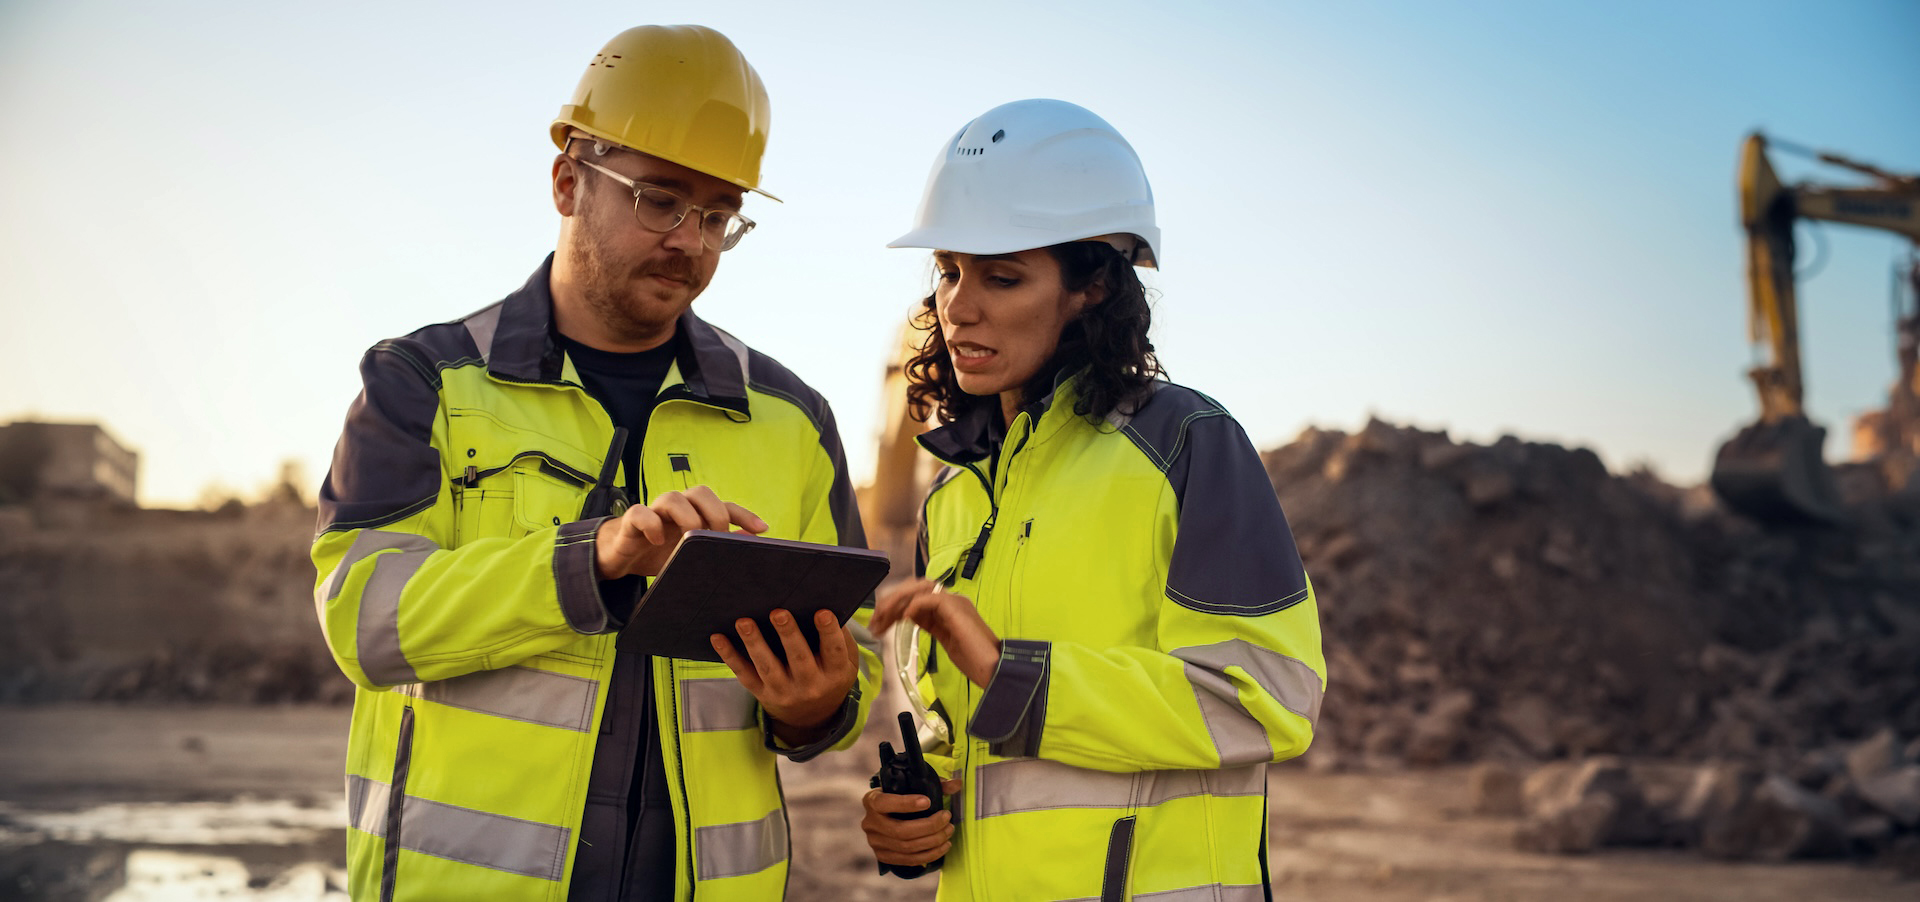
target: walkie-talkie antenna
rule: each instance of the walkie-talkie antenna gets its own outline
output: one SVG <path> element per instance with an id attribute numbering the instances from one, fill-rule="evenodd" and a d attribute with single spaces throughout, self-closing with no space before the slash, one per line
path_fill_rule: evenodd
<path id="1" fill-rule="evenodd" d="M 898 716 L 902 739 L 902 747 L 908 759 L 908 765 L 912 773 L 918 774 L 924 764 L 923 752 L 919 740 L 912 713 L 902 711 Z"/>

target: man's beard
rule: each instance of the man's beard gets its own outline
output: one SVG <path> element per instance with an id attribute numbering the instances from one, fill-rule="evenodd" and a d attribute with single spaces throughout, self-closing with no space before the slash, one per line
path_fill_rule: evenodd
<path id="1" fill-rule="evenodd" d="M 656 274 L 683 281 L 690 300 L 704 290 L 704 281 L 689 257 L 675 254 L 624 264 L 615 262 L 615 255 L 599 228 L 593 228 L 570 246 L 569 257 L 574 271 L 582 276 L 583 299 L 588 309 L 613 335 L 623 340 L 638 341 L 654 338 L 665 328 L 670 328 L 672 321 L 646 315 L 673 301 L 648 297 L 658 284 L 647 278 Z"/>

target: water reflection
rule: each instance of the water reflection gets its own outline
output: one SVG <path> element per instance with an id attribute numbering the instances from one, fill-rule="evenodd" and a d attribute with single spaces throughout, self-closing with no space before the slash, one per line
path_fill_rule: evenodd
<path id="1" fill-rule="evenodd" d="M 208 899 L 301 902 L 347 900 L 345 870 L 310 862 L 294 865 L 260 886 L 245 864 L 235 858 L 186 853 L 162 849 L 139 849 L 130 853 L 126 862 L 127 884 L 106 897 L 104 902 L 167 902 Z"/>
<path id="2" fill-rule="evenodd" d="M 346 899 L 346 873 L 339 863 L 346 814 L 343 800 L 323 804 L 243 797 L 229 802 L 119 803 L 78 810 L 42 810 L 0 802 L 0 854 L 32 863 L 43 888 L 90 883 L 97 889 L 112 889 L 107 902 L 216 899 L 291 902 Z M 99 868 L 98 857 L 124 849 L 124 868 Z M 92 850 L 88 860 L 72 856 L 75 847 Z"/>

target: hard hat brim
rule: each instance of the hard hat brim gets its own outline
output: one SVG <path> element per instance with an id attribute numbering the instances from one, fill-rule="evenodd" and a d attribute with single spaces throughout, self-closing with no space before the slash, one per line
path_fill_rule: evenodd
<path id="1" fill-rule="evenodd" d="M 1011 236 L 1004 230 L 983 234 L 972 230 L 937 227 L 923 227 L 909 232 L 887 243 L 887 248 L 917 248 L 973 255 L 990 255 L 1009 254 L 1078 241 L 1104 241 L 1103 235 L 1097 234 L 1063 239 L 1057 232 L 1038 230 L 1026 238 Z M 1134 265 L 1158 270 L 1157 253 L 1150 241 L 1142 238 Z"/>
<path id="2" fill-rule="evenodd" d="M 744 190 L 753 192 L 776 202 L 785 203 L 782 199 L 759 187 L 737 178 L 731 178 L 708 171 L 683 159 L 677 159 L 671 154 L 634 148 L 620 142 L 617 137 L 596 129 L 558 118 L 550 127 L 550 134 L 556 147 L 565 152 L 567 134 L 571 131 L 577 131 L 635 153 L 640 153 L 660 159 L 718 178 Z"/>

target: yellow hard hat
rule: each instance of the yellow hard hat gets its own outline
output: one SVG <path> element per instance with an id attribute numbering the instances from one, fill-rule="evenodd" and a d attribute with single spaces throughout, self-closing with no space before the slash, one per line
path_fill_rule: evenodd
<path id="1" fill-rule="evenodd" d="M 770 121 L 770 102 L 760 77 L 730 40 L 713 29 L 696 25 L 634 27 L 615 36 L 589 64 L 568 104 L 563 105 L 550 130 L 554 143 L 564 150 L 569 132 L 574 129 L 684 166 L 778 200 L 759 187 L 760 167 Z"/>

